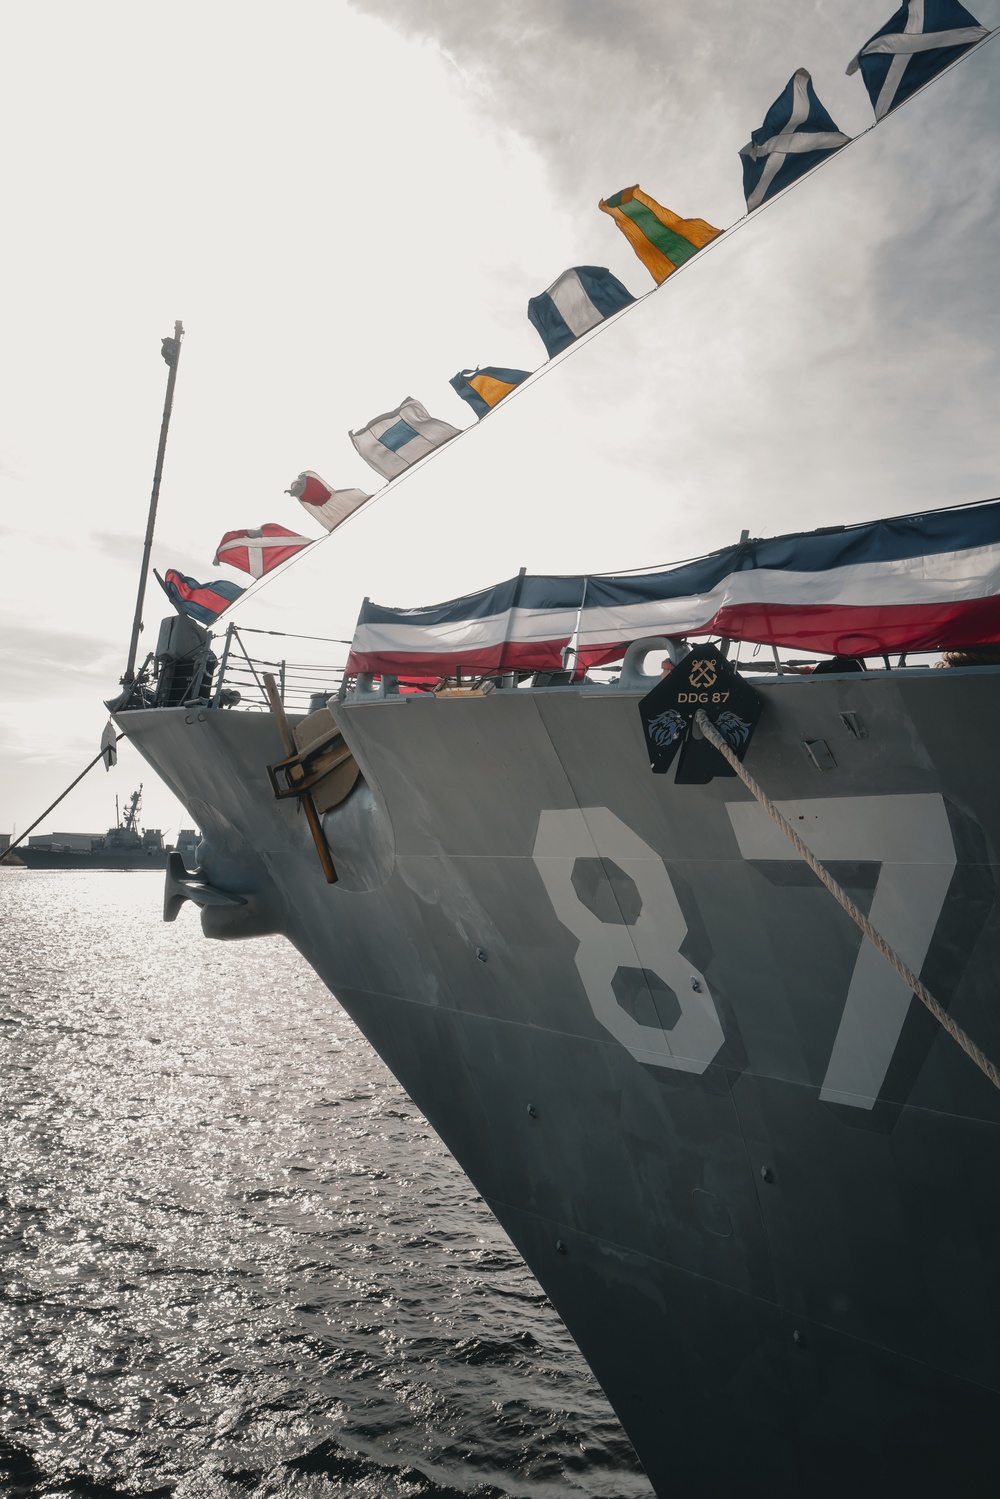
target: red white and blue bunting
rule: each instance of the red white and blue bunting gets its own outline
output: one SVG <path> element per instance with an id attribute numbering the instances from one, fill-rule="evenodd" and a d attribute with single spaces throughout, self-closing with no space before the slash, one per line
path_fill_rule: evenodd
<path id="1" fill-rule="evenodd" d="M 575 640 L 574 664 L 580 668 L 618 661 L 631 641 L 655 634 L 673 637 L 719 636 L 836 655 L 862 656 L 890 651 L 927 651 L 1000 640 L 1000 499 L 969 506 L 743 543 L 678 567 L 630 576 L 520 577 L 472 595 L 427 608 L 391 609 L 364 601 L 353 642 L 347 671 L 419 677 L 559 668 L 569 642 Z"/>

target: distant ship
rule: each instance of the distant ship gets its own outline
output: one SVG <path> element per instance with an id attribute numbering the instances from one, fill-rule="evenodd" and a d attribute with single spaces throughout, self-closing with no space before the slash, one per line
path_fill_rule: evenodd
<path id="1" fill-rule="evenodd" d="M 174 846 L 165 844 L 160 829 L 142 829 L 140 822 L 142 784 L 129 798 L 123 817 L 119 811 L 116 797 L 116 824 L 103 834 L 56 832 L 30 837 L 26 843 L 1 859 L 10 866 L 20 864 L 30 869 L 164 869 Z M 200 835 L 194 829 L 181 829 L 175 850 L 186 865 L 193 867 Z"/>

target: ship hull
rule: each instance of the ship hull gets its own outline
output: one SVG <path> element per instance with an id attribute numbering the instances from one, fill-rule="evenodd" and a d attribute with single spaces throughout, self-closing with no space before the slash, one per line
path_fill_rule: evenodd
<path id="1" fill-rule="evenodd" d="M 303 818 L 271 796 L 263 766 L 283 756 L 275 724 L 265 716 L 171 710 L 123 713 L 119 724 L 202 825 L 204 876 L 248 903 L 204 912 L 205 931 L 220 938 L 281 930 L 306 956 L 441 1135 L 539 1279 L 602 1384 L 660 1495 L 992 1494 L 999 1387 L 1000 1096 L 879 959 L 734 778 L 687 786 L 650 773 L 633 692 L 588 688 L 346 703 L 336 713 L 365 779 L 324 822 L 341 883 L 326 885 Z M 992 760 L 1000 729 L 1000 672 L 982 669 L 761 682 L 765 708 L 747 760 L 764 787 L 940 1000 L 995 1058 L 1000 1054 L 996 985 L 1000 954 L 997 884 L 1000 811 Z"/>
<path id="2" fill-rule="evenodd" d="M 105 852 L 94 854 L 69 850 L 55 851 L 18 847 L 10 857 L 10 864 L 22 863 L 28 869 L 63 870 L 154 870 L 166 868 L 167 850 L 161 849 L 147 855 L 133 851 Z"/>

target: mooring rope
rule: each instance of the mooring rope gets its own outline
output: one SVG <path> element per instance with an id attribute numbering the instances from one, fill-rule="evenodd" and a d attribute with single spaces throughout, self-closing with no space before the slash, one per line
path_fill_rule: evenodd
<path id="1" fill-rule="evenodd" d="M 1000 1071 L 995 1065 L 927 989 L 884 938 L 872 925 L 846 892 L 801 839 L 736 755 L 729 744 L 712 724 L 703 709 L 698 709 L 694 720 L 703 735 L 725 758 L 763 809 L 845 911 L 912 991 L 994 1086 L 1000 1089 Z"/>
<path id="2" fill-rule="evenodd" d="M 0 854 L 0 862 L 4 861 L 9 853 L 13 853 L 24 841 L 28 836 L 61 802 L 89 772 L 98 763 L 104 759 L 105 752 L 103 747 L 98 753 L 81 772 L 39 816 L 4 850 Z M 115 745 L 124 737 L 124 733 L 118 733 L 114 741 Z"/>

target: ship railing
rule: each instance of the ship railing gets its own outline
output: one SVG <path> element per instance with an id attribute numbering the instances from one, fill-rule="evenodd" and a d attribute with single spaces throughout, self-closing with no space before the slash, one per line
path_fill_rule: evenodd
<path id="1" fill-rule="evenodd" d="M 613 686 L 624 674 L 621 662 L 574 671 L 572 650 L 568 648 L 562 669 L 542 671 L 506 670 L 482 674 L 463 674 L 459 668 L 449 675 L 412 677 L 347 674 L 344 665 L 329 662 L 329 652 L 315 647 L 348 646 L 346 640 L 229 624 L 227 628 L 211 699 L 212 708 L 240 707 L 246 711 L 271 711 L 263 679 L 266 672 L 274 675 L 282 704 L 293 714 L 310 712 L 328 701 L 389 696 L 401 691 L 407 694 L 439 694 L 453 689 L 484 692 L 522 687 L 559 687 L 583 684 Z M 819 656 L 803 658 L 771 646 L 732 641 L 721 645 L 740 672 L 778 676 L 809 675 L 830 659 Z M 936 653 L 920 653 L 917 657 L 894 653 L 895 660 L 886 655 L 859 659 L 860 668 L 891 671 L 932 665 Z M 243 638 L 250 635 L 295 643 L 296 660 L 285 655 L 265 656 Z M 650 649 L 649 658 L 658 660 L 663 647 Z"/>
<path id="2" fill-rule="evenodd" d="M 326 653 L 313 651 L 313 645 L 345 645 L 349 642 L 280 631 L 260 629 L 231 623 L 226 631 L 211 701 L 212 708 L 240 707 L 249 711 L 271 711 L 263 679 L 266 672 L 275 676 L 281 701 L 292 713 L 307 713 L 328 696 L 337 696 L 345 673 L 343 665 L 331 663 L 323 658 Z M 267 636 L 297 642 L 296 654 L 308 659 L 291 660 L 283 655 L 275 659 L 259 654 L 244 641 L 244 635 Z"/>

